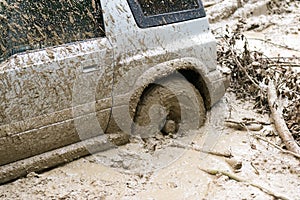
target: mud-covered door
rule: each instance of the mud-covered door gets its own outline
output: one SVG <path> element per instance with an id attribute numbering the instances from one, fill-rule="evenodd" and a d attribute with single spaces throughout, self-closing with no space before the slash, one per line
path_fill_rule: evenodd
<path id="1" fill-rule="evenodd" d="M 64 1 L 7 0 L 5 4 L 1 3 L 1 26 L 3 31 L 0 36 L 0 166 L 9 163 L 71 144 L 102 134 L 105 130 L 110 116 L 112 101 L 111 97 L 113 74 L 113 54 L 111 45 L 106 37 L 100 1 L 91 0 L 81 1 L 74 0 Z"/>

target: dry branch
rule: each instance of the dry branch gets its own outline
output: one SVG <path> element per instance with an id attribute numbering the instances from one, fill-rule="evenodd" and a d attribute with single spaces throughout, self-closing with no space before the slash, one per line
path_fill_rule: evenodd
<path id="1" fill-rule="evenodd" d="M 237 24 L 236 28 L 232 30 L 228 28 L 223 36 L 220 36 L 220 43 L 218 49 L 218 64 L 223 67 L 231 69 L 231 89 L 236 95 L 238 99 L 251 100 L 255 101 L 254 109 L 259 113 L 271 113 L 268 101 L 268 95 L 267 91 L 269 80 L 275 80 L 278 84 L 276 94 L 284 99 L 289 105 L 285 106 L 281 113 L 286 121 L 287 126 L 294 139 L 300 141 L 300 125 L 299 127 L 300 119 L 300 96 L 299 89 L 300 73 L 292 68 L 300 66 L 299 61 L 299 57 L 268 57 L 261 52 L 255 51 L 249 51 L 248 39 L 240 32 L 244 26 L 244 22 L 242 21 Z M 244 130 L 242 123 L 226 122 L 228 126 L 237 129 Z M 239 50 L 236 46 L 237 41 L 244 42 L 244 48 Z"/>
<path id="2" fill-rule="evenodd" d="M 232 155 L 231 152 L 220 152 L 208 150 L 206 150 L 197 146 L 192 145 L 184 144 L 177 142 L 172 142 L 169 146 L 169 147 L 173 147 L 185 149 L 192 150 L 204 153 L 213 155 L 218 156 L 229 158 L 233 156 Z"/>
<path id="3" fill-rule="evenodd" d="M 238 130 L 247 130 L 256 131 L 260 131 L 263 127 L 261 122 L 239 122 L 231 120 L 226 120 L 225 123 L 226 126 L 230 128 L 232 128 Z M 264 124 L 266 124 L 265 122 Z"/>
<path id="4" fill-rule="evenodd" d="M 201 170 L 211 175 L 214 175 L 221 174 L 226 176 L 233 180 L 237 181 L 238 182 L 246 183 L 250 185 L 259 189 L 267 194 L 276 198 L 277 199 L 289 200 L 290 198 L 285 196 L 282 194 L 277 193 L 263 186 L 256 183 L 254 183 L 245 179 L 241 177 L 226 171 L 219 170 L 205 169 L 200 168 L 200 170 Z"/>
<path id="5" fill-rule="evenodd" d="M 268 101 L 272 116 L 273 119 L 275 124 L 275 127 L 279 135 L 289 151 L 291 151 L 297 154 L 300 154 L 300 148 L 297 144 L 289 130 L 287 126 L 283 117 L 282 110 L 281 106 L 277 104 L 278 100 L 276 92 L 276 89 L 274 84 L 273 81 L 269 81 L 268 94 Z"/>
<path id="6" fill-rule="evenodd" d="M 204 2 L 203 4 L 205 8 L 207 8 L 215 5 L 218 3 L 211 1 L 207 2 Z"/>
<path id="7" fill-rule="evenodd" d="M 286 49 L 288 50 L 300 52 L 300 50 L 298 49 L 293 48 L 286 45 L 283 45 L 272 42 L 271 41 L 259 38 L 248 38 L 248 40 L 258 40 L 263 42 L 268 43 L 272 45 L 277 47 Z"/>
<path id="8" fill-rule="evenodd" d="M 236 64 L 245 74 L 252 83 L 254 85 L 259 89 L 261 89 L 261 88 L 257 82 L 250 76 L 246 69 L 241 63 L 236 55 L 235 50 L 223 36 L 223 38 L 229 48 L 230 51 L 233 56 L 232 57 L 232 58 Z"/>
<path id="9" fill-rule="evenodd" d="M 261 140 L 268 143 L 269 144 L 279 150 L 283 153 L 291 155 L 299 159 L 300 159 L 300 154 L 298 154 L 294 152 L 287 150 L 286 150 L 275 144 L 270 141 L 269 141 L 266 139 L 260 136 L 254 134 L 250 134 L 255 138 Z"/>

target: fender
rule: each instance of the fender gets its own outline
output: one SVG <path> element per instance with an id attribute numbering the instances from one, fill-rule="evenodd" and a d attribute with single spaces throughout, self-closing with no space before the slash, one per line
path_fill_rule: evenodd
<path id="1" fill-rule="evenodd" d="M 114 101 L 113 108 L 112 117 L 109 124 L 108 133 L 112 132 L 112 130 L 117 130 L 125 132 L 130 135 L 131 131 L 131 125 L 140 99 L 151 83 L 155 83 L 159 79 L 166 77 L 174 73 L 180 73 L 186 77 L 189 82 L 190 82 L 197 88 L 204 99 L 206 108 L 208 110 L 224 95 L 225 91 L 225 86 L 220 72 L 216 70 L 211 71 L 210 72 L 206 66 L 209 63 L 204 63 L 197 59 L 192 57 L 184 57 L 186 58 L 175 59 L 164 62 L 156 65 L 143 72 L 143 74 L 136 80 L 134 85 L 130 91 L 124 94 L 114 96 Z M 122 83 L 116 86 L 122 87 Z"/>
<path id="2" fill-rule="evenodd" d="M 209 109 L 224 95 L 226 88 L 224 83 L 224 79 L 219 71 L 215 70 L 210 72 L 206 66 L 207 63 L 202 63 L 199 59 L 191 57 L 184 58 L 176 59 L 159 64 L 151 68 L 146 71 L 140 76 L 136 82 L 136 89 L 130 99 L 132 111 L 135 112 L 135 109 L 144 90 L 152 83 L 159 79 L 166 77 L 171 74 L 177 72 L 181 72 L 184 76 L 187 71 L 194 73 L 199 80 L 190 80 L 186 77 L 199 91 L 205 100 L 206 108 Z"/>

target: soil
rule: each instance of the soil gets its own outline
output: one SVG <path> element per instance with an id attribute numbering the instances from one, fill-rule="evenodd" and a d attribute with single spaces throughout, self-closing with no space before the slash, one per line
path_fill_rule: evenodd
<path id="1" fill-rule="evenodd" d="M 268 143 L 254 138 L 252 135 L 256 134 L 282 147 L 282 143 L 273 126 L 272 121 L 268 115 L 259 114 L 253 110 L 253 103 L 236 99 L 235 95 L 228 92 L 208 113 L 205 125 L 198 130 L 175 135 L 165 136 L 158 134 L 147 140 L 137 137 L 128 144 L 121 147 L 82 158 L 65 165 L 40 174 L 30 173 L 25 177 L 4 185 L 0 185 L 0 199 L 274 199 L 274 197 L 246 183 L 239 182 L 221 174 L 214 176 L 208 174 L 200 169 L 215 169 L 226 171 L 263 186 L 273 192 L 282 194 L 290 199 L 300 199 L 300 161 L 288 154 L 284 154 Z M 300 39 L 299 35 L 300 5 L 299 1 L 271 1 L 280 6 L 270 8 L 269 1 L 265 0 L 245 0 L 239 5 L 234 1 L 214 0 L 216 1 L 204 1 L 205 5 L 211 4 L 206 9 L 212 23 L 212 28 L 217 37 L 226 29 L 226 25 L 231 27 L 236 25 L 238 20 L 245 20 L 244 33 L 248 38 L 251 49 L 263 52 L 268 56 L 300 57 Z M 224 125 L 227 118 L 237 122 L 245 119 L 265 123 L 254 131 L 238 130 Z M 290 2 L 289 5 L 285 4 L 281 5 L 282 2 Z M 232 158 L 227 158 L 229 153 Z M 204 153 L 209 151 L 214 153 Z"/>

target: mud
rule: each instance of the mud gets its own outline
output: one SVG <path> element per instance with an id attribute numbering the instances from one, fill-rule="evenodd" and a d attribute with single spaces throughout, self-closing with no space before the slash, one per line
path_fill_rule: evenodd
<path id="1" fill-rule="evenodd" d="M 0 25 L 2 32 L 0 39 L 0 61 L 18 52 L 63 44 L 71 42 L 78 41 L 95 37 L 100 37 L 104 35 L 103 24 L 103 20 L 99 14 L 101 11 L 100 5 L 94 1 L 86 1 L 82 4 L 75 1 L 59 2 L 40 2 L 24 1 L 20 2 L 13 0 L 8 0 L 0 2 L 0 10 L 1 18 Z"/>
<path id="2" fill-rule="evenodd" d="M 291 199 L 300 199 L 300 161 L 289 155 L 283 154 L 268 143 L 254 139 L 250 134 L 257 134 L 278 145 L 282 145 L 281 141 L 274 130 L 273 125 L 264 125 L 262 130 L 248 132 L 244 130 L 239 131 L 224 126 L 224 119 L 229 119 L 239 121 L 245 117 L 259 121 L 272 122 L 268 116 L 258 114 L 254 111 L 251 103 L 236 100 L 232 94 L 228 93 L 208 114 L 205 126 L 198 130 L 181 135 L 173 135 L 163 136 L 158 134 L 147 140 L 139 138 L 133 138 L 129 144 L 84 158 L 40 174 L 31 173 L 25 178 L 0 186 L 0 198 L 5 199 L 126 199 L 274 199 L 272 197 L 254 187 L 232 180 L 225 176 L 210 176 L 198 168 L 220 169 L 233 172 L 242 177 L 260 184 L 272 190 L 283 194 Z M 299 41 L 299 1 L 292 1 L 288 4 L 279 4 L 285 1 L 273 1 L 271 9 L 268 0 L 260 1 L 252 0 L 242 1 L 240 6 L 234 1 L 220 1 L 209 1 L 222 3 L 208 7 L 208 14 L 213 22 L 212 27 L 217 37 L 225 30 L 226 26 L 235 26 L 242 16 L 245 23 L 244 30 L 252 49 L 263 52 L 269 57 L 281 55 L 285 57 L 300 56 Z M 234 162 L 228 162 L 227 158 L 202 153 L 198 151 L 172 147 L 173 141 L 188 145 L 195 145 L 221 152 L 231 152 Z M 242 166 L 235 167 L 237 163 Z"/>
<path id="3" fill-rule="evenodd" d="M 81 159 L 41 174 L 32 173 L 12 183 L 0 186 L 0 198 L 5 199 L 25 199 L 29 198 L 42 199 L 48 198 L 67 199 L 148 199 L 171 199 L 274 199 L 257 189 L 247 185 L 230 180 L 224 176 L 211 176 L 200 170 L 199 167 L 234 171 L 225 157 L 209 155 L 192 150 L 184 150 L 168 146 L 172 142 L 178 142 L 178 138 L 166 138 L 158 136 L 151 143 L 156 144 L 157 149 L 153 150 L 150 144 L 138 139 L 124 146 Z M 222 126 L 224 118 L 230 116 L 234 121 L 245 117 L 268 122 L 268 116 L 259 115 L 250 109 L 253 105 L 236 101 L 233 95 L 227 94 L 221 102 L 217 104 L 209 114 L 205 126 L 194 132 L 192 144 L 202 146 L 210 135 L 211 128 L 218 133 L 214 137 L 215 143 L 213 150 L 220 152 L 230 151 L 234 159 L 241 163 L 242 167 L 236 174 L 260 184 L 270 189 L 284 194 L 292 199 L 300 199 L 299 188 L 300 170 L 299 161 L 289 155 L 281 154 L 278 150 L 263 142 L 257 141 L 244 131 L 238 131 Z M 254 133 L 263 135 L 267 135 L 274 129 L 270 126 L 264 126 L 264 130 Z M 217 119 L 214 113 L 224 113 L 225 110 L 226 115 Z M 278 143 L 277 137 L 267 136 L 267 139 Z M 168 162 L 168 158 L 176 155 L 177 159 Z M 179 138 L 179 142 L 189 144 L 190 140 L 184 141 Z M 159 157 L 163 158 L 166 162 L 160 162 Z"/>

